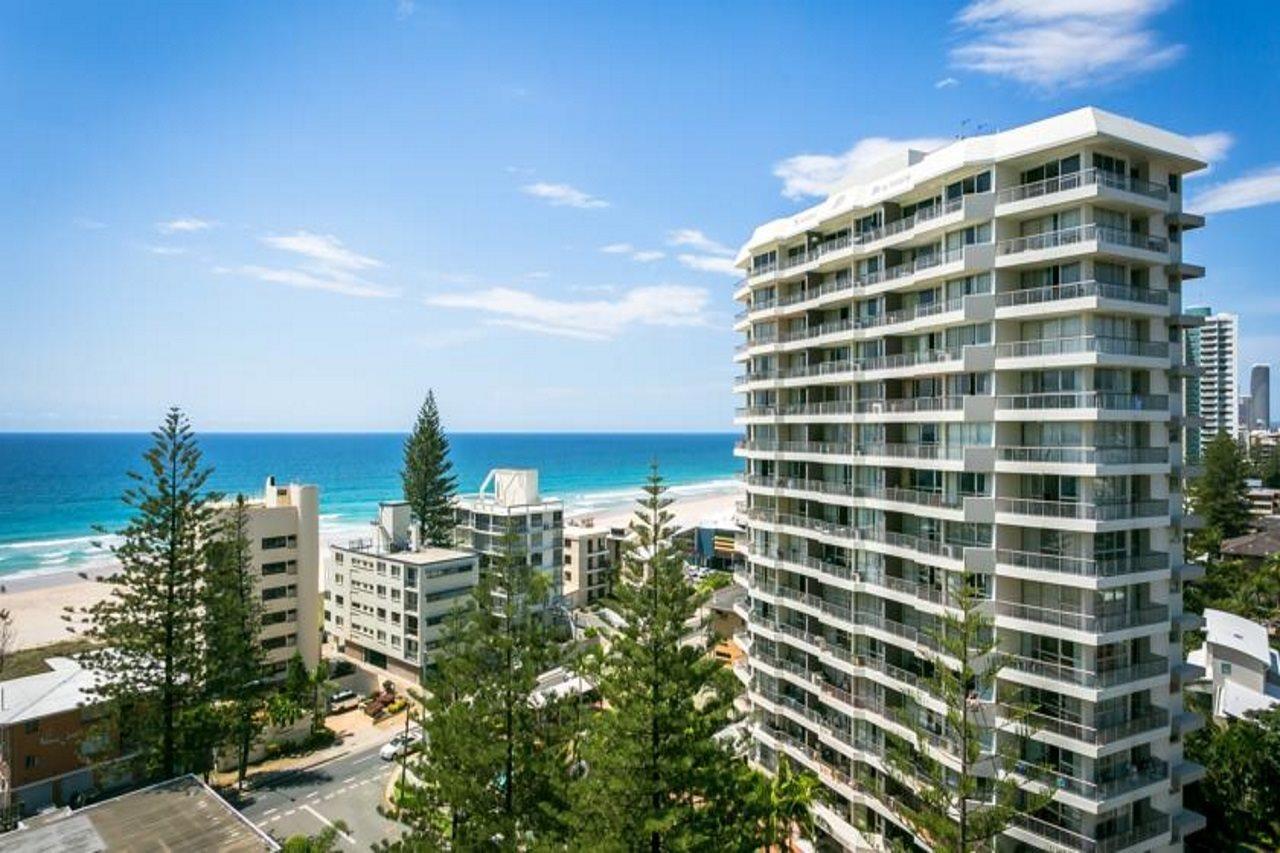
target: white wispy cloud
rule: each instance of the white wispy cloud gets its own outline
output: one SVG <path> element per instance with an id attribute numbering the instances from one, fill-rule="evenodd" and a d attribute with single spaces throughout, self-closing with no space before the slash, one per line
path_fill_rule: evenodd
<path id="1" fill-rule="evenodd" d="M 264 236 L 259 239 L 264 245 L 294 255 L 295 266 L 285 267 L 255 264 L 214 268 L 216 273 L 237 275 L 268 283 L 362 298 L 386 298 L 398 295 L 395 289 L 361 278 L 360 272 L 383 267 L 381 260 L 355 252 L 348 248 L 335 236 L 300 230 L 289 234 Z"/>
<path id="2" fill-rule="evenodd" d="M 719 273 L 728 275 L 741 276 L 743 272 L 735 267 L 731 258 L 705 255 L 681 254 L 676 258 L 682 265 L 698 271 Z"/>
<path id="3" fill-rule="evenodd" d="M 960 81 L 954 77 L 945 77 L 935 82 L 934 87 L 937 89 L 941 89 L 952 88 L 960 85 Z"/>
<path id="4" fill-rule="evenodd" d="M 1185 51 L 1184 45 L 1168 43 L 1150 27 L 1152 19 L 1170 5 L 1170 0 L 973 0 L 956 16 L 956 24 L 966 40 L 949 54 L 956 66 L 1048 90 L 1084 87 L 1164 67 L 1178 60 Z"/>
<path id="5" fill-rule="evenodd" d="M 707 325 L 706 311 L 710 297 L 706 289 L 676 285 L 659 285 L 631 289 L 617 298 L 576 301 L 549 298 L 512 288 L 498 287 L 480 291 L 439 294 L 424 299 L 429 307 L 474 310 L 486 316 L 484 323 L 572 338 L 595 341 L 612 339 L 635 326 L 689 327 Z"/>
<path id="6" fill-rule="evenodd" d="M 1208 169 L 1193 173 L 1192 177 L 1202 177 L 1212 170 L 1215 166 L 1227 157 L 1235 142 L 1234 134 L 1224 131 L 1216 131 L 1189 137 L 1192 142 L 1209 165 Z"/>
<path id="7" fill-rule="evenodd" d="M 1188 202 L 1187 209 L 1204 214 L 1238 210 L 1280 202 L 1280 165 L 1274 165 L 1237 178 L 1217 183 L 1202 190 Z"/>
<path id="8" fill-rule="evenodd" d="M 687 228 L 670 231 L 668 235 L 668 245 L 690 248 L 709 254 L 717 255 L 732 256 L 734 251 L 721 243 L 710 238 L 700 230 Z"/>
<path id="9" fill-rule="evenodd" d="M 609 202 L 591 195 L 570 185 L 542 182 L 538 182 L 523 186 L 521 190 L 526 194 L 546 201 L 553 206 L 566 206 L 584 209 L 593 209 L 609 207 Z"/>
<path id="10" fill-rule="evenodd" d="M 381 261 L 367 256 L 361 255 L 346 248 L 339 239 L 331 235 L 324 235 L 301 230 L 292 234 L 261 237 L 262 242 L 277 249 L 297 254 L 329 267 L 350 270 L 359 270 L 379 267 L 383 265 Z"/>
<path id="11" fill-rule="evenodd" d="M 190 233 L 202 231 L 216 227 L 217 222 L 194 217 L 184 217 L 155 223 L 156 230 L 163 234 L 184 233 Z"/>
<path id="12" fill-rule="evenodd" d="M 625 242 L 617 242 L 600 247 L 600 251 L 607 254 L 628 255 L 631 260 L 643 263 L 647 263 L 662 259 L 666 256 L 664 252 L 657 250 L 639 250 L 633 244 Z"/>
<path id="13" fill-rule="evenodd" d="M 296 288 L 323 291 L 343 295 L 364 298 L 386 298 L 396 295 L 396 291 L 347 275 L 323 275 L 300 268 L 279 268 L 256 265 L 243 265 L 235 268 L 215 268 L 214 273 L 235 275 L 254 279 L 262 282 L 283 285 Z"/>
<path id="14" fill-rule="evenodd" d="M 860 140 L 843 153 L 834 155 L 805 153 L 788 158 L 775 165 L 773 174 L 783 181 L 782 196 L 793 200 L 814 196 L 827 196 L 836 188 L 866 169 L 906 149 L 930 151 L 948 143 L 948 139 L 933 137 L 894 139 L 883 137 L 868 137 Z"/>

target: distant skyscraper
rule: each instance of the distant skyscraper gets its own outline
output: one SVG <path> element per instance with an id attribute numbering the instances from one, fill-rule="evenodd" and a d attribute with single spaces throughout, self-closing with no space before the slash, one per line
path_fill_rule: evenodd
<path id="1" fill-rule="evenodd" d="M 1189 396 L 1187 403 L 1187 415 L 1199 416 L 1199 436 L 1192 438 L 1196 430 L 1194 425 L 1188 429 L 1188 459 L 1199 459 L 1201 445 L 1223 430 L 1233 436 L 1238 435 L 1240 424 L 1238 389 L 1238 315 L 1227 313 L 1209 314 L 1207 308 L 1195 308 L 1187 312 L 1205 316 L 1204 324 L 1189 336 L 1193 340 L 1197 355 L 1195 362 L 1202 368 L 1195 409 Z"/>
<path id="2" fill-rule="evenodd" d="M 1250 395 L 1240 395 L 1237 408 L 1237 421 L 1238 429 L 1241 433 L 1247 432 L 1250 421 L 1252 410 L 1252 399 Z"/>
<path id="3" fill-rule="evenodd" d="M 1254 364 L 1251 370 L 1250 383 L 1251 409 L 1247 425 L 1247 429 L 1259 429 L 1266 430 L 1270 428 L 1270 398 L 1269 394 L 1270 378 L 1270 367 L 1265 364 Z"/>
<path id="4" fill-rule="evenodd" d="M 1201 413 L 1200 398 L 1200 389 L 1201 379 L 1196 376 L 1184 380 L 1184 399 L 1185 413 L 1192 418 L 1185 427 L 1184 452 L 1186 460 L 1199 460 L 1201 452 L 1201 429 L 1199 418 Z M 1193 326 L 1186 330 L 1184 338 L 1184 360 L 1189 366 L 1201 366 L 1200 346 L 1201 328 Z M 1186 308 L 1185 314 L 1208 318 L 1212 313 L 1212 309 L 1206 305 Z"/>

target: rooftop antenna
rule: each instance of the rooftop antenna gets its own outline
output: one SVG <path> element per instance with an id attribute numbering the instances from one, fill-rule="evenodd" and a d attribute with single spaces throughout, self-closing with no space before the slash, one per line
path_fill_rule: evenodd
<path id="1" fill-rule="evenodd" d="M 966 126 L 971 124 L 971 119 L 966 118 L 960 121 L 960 128 L 956 138 L 958 139 L 962 139 L 966 138 Z"/>

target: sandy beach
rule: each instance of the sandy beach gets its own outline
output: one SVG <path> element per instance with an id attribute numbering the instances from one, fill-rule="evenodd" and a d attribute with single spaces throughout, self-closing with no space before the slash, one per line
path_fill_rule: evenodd
<path id="1" fill-rule="evenodd" d="M 94 580 L 107 572 L 105 568 L 86 571 L 88 580 L 74 572 L 51 573 L 46 575 L 29 575 L 5 581 L 0 578 L 0 608 L 7 608 L 13 614 L 15 633 L 14 649 L 24 649 L 73 638 L 78 634 L 73 625 L 64 619 L 64 607 L 82 608 L 90 606 L 110 593 L 110 585 Z M 678 526 L 686 526 L 710 520 L 730 518 L 739 493 L 735 490 L 677 496 L 670 509 Z M 595 526 L 626 526 L 634 514 L 634 504 L 624 504 L 616 507 L 568 514 L 568 521 L 581 523 L 589 518 Z M 345 533 L 335 530 L 321 537 L 327 541 L 329 535 L 342 537 Z"/>

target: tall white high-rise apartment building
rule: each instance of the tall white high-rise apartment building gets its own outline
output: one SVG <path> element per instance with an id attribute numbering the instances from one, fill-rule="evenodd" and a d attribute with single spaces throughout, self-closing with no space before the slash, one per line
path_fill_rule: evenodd
<path id="1" fill-rule="evenodd" d="M 1204 271 L 1182 261 L 1181 235 L 1204 220 L 1181 210 L 1182 176 L 1205 165 L 1189 139 L 1088 107 L 1000 133 L 963 139 L 931 153 L 908 152 L 841 185 L 822 204 L 758 227 L 737 260 L 748 276 L 738 290 L 742 408 L 737 413 L 746 481 L 747 621 L 755 757 L 768 767 L 782 754 L 820 775 L 832 798 L 816 809 L 827 842 L 848 849 L 878 849 L 910 836 L 898 805 L 911 785 L 888 760 L 892 750 L 944 725 L 944 706 L 929 690 L 935 632 L 963 582 L 980 591 L 1006 659 L 993 694 L 972 696 L 993 744 L 1019 746 L 1028 765 L 1050 768 L 1053 802 L 1004 831 L 998 849 L 1116 851 L 1176 849 L 1204 820 L 1182 807 L 1182 788 L 1204 771 L 1183 758 L 1182 738 L 1200 719 L 1184 711 L 1181 686 L 1195 670 L 1184 662 L 1180 636 L 1199 622 L 1182 611 L 1182 587 L 1197 569 L 1183 562 L 1180 485 L 1184 329 L 1198 320 L 1182 313 L 1182 283 Z M 1007 732 L 1009 707 L 1030 705 L 1033 734 L 1021 744 Z M 924 748 L 954 765 L 943 738 Z"/>
<path id="2" fill-rule="evenodd" d="M 563 603 L 564 526 L 563 503 L 560 499 L 541 496 L 537 469 L 493 469 L 487 476 L 476 493 L 458 497 L 455 503 L 455 545 L 479 553 L 481 573 L 506 550 L 505 535 L 511 534 L 513 555 L 546 575 L 553 600 L 558 604 Z"/>
<path id="3" fill-rule="evenodd" d="M 1241 429 L 1238 376 L 1238 316 L 1229 312 L 1204 315 L 1203 324 L 1195 333 L 1198 340 L 1198 362 L 1201 372 L 1199 379 L 1199 410 L 1187 414 L 1199 416 L 1200 444 L 1207 444 L 1220 431 L 1236 437 Z"/>

